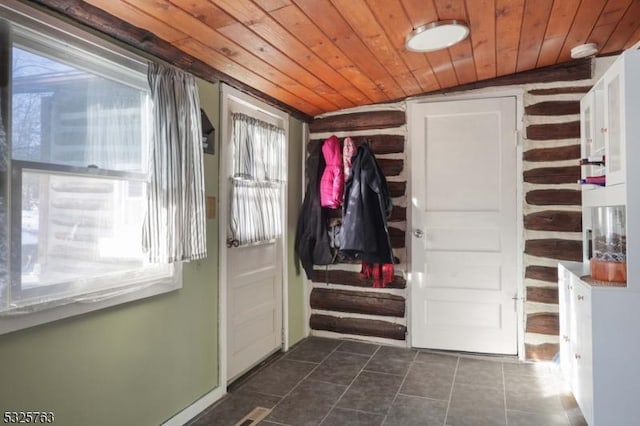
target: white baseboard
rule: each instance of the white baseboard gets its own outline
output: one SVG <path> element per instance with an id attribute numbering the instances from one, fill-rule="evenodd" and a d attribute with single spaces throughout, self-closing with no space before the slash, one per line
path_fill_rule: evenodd
<path id="1" fill-rule="evenodd" d="M 163 423 L 162 426 L 182 426 L 194 418 L 212 404 L 216 402 L 226 394 L 226 391 L 221 385 L 208 393 L 180 412 Z"/>

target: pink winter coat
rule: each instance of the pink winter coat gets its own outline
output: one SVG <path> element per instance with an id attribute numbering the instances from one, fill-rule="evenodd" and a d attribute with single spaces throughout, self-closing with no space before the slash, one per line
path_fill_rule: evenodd
<path id="1" fill-rule="evenodd" d="M 320 181 L 320 196 L 321 206 L 336 209 L 340 207 L 342 203 L 344 186 L 344 179 L 342 157 L 342 153 L 339 140 L 334 134 L 323 142 L 322 150 L 326 165 Z"/>

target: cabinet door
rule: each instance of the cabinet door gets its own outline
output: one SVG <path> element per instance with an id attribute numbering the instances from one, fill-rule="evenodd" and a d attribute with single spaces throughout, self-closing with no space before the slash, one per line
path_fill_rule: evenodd
<path id="1" fill-rule="evenodd" d="M 581 128 L 581 158 L 589 160 L 590 163 L 583 164 L 581 168 L 581 175 L 582 179 L 594 176 L 600 176 L 605 174 L 605 170 L 604 166 L 593 162 L 602 161 L 605 156 L 605 149 L 602 113 L 603 113 L 602 102 L 602 91 L 603 85 L 600 85 L 584 95 L 580 102 Z M 586 185 L 582 188 L 588 190 L 596 188 L 596 185 Z"/>
<path id="2" fill-rule="evenodd" d="M 586 93 L 580 101 L 581 129 L 581 158 L 587 158 L 591 157 L 593 151 L 594 119 L 594 91 Z M 582 178 L 586 177 L 588 171 L 588 167 L 583 167 L 583 171 Z"/>
<path id="3" fill-rule="evenodd" d="M 574 375 L 575 381 L 572 385 L 574 395 L 588 423 L 592 425 L 593 413 L 593 373 L 592 350 L 592 326 L 591 291 L 590 287 L 582 282 L 575 276 L 572 283 L 572 296 L 575 312 L 575 318 L 576 334 L 572 348 L 574 352 L 573 356 L 575 361 L 574 367 L 576 371 Z"/>
<path id="4" fill-rule="evenodd" d="M 625 155 L 625 139 L 623 110 L 624 92 L 624 86 L 622 69 L 622 62 L 616 62 L 604 77 L 604 127 L 603 129 L 605 142 L 606 168 L 606 178 L 607 186 L 624 183 L 625 179 L 625 167 L 624 163 Z"/>
<path id="5" fill-rule="evenodd" d="M 571 305 L 571 273 L 562 266 L 559 266 L 559 311 L 560 353 L 560 366 L 563 377 L 566 382 L 571 385 L 572 381 L 572 373 L 573 357 L 571 335 L 573 334 L 572 329 L 574 328 L 573 315 L 573 309 Z"/>

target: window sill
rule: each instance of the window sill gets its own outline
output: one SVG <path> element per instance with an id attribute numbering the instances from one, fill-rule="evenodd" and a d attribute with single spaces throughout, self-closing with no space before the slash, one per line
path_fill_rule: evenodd
<path id="1" fill-rule="evenodd" d="M 182 285 L 182 267 L 176 263 L 174 276 L 145 287 L 131 291 L 119 293 L 109 297 L 102 295 L 92 298 L 88 295 L 83 297 L 83 301 L 76 301 L 46 309 L 22 313 L 7 313 L 0 315 L 0 335 L 55 321 L 80 315 L 125 303 L 146 298 L 180 289 Z"/>

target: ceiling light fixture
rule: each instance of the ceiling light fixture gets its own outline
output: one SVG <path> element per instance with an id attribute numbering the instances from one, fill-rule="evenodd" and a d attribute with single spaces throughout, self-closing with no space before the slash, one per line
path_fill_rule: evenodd
<path id="1" fill-rule="evenodd" d="M 430 52 L 442 49 L 447 48 L 465 39 L 469 33 L 469 28 L 465 22 L 457 20 L 448 20 L 432 22 L 415 28 L 406 38 L 405 44 L 408 50 L 416 52 Z"/>
<path id="2" fill-rule="evenodd" d="M 581 44 L 576 46 L 571 49 L 571 58 L 575 59 L 588 57 L 594 55 L 598 52 L 598 47 L 596 43 L 588 43 L 586 44 Z"/>

